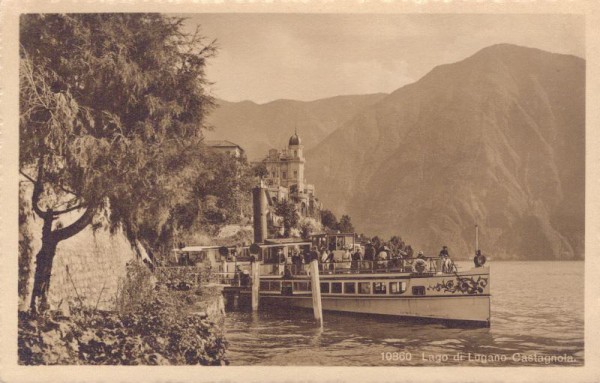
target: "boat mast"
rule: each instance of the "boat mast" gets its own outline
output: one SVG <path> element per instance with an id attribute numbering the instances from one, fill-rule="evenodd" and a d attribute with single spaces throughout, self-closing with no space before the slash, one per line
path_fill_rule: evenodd
<path id="1" fill-rule="evenodd" d="M 475 228 L 475 247 L 476 253 L 478 249 L 479 251 L 479 247 L 478 232 L 478 226 L 476 223 Z"/>

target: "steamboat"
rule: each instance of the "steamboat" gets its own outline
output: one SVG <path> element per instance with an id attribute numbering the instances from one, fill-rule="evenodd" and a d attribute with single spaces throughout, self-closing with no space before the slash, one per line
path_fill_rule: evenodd
<path id="1" fill-rule="evenodd" d="M 490 267 L 485 265 L 485 258 L 478 252 L 474 259 L 476 265 L 466 270 L 459 270 L 449 258 L 420 256 L 416 258 L 372 259 L 357 257 L 349 259 L 348 254 L 365 254 L 365 245 L 357 241 L 357 235 L 350 233 L 338 233 L 313 235 L 305 239 L 263 239 L 266 228 L 260 197 L 261 191 L 255 189 L 254 224 L 255 243 L 247 247 L 185 247 L 175 251 L 180 258 L 183 254 L 187 259 L 208 263 L 224 286 L 223 293 L 229 305 L 238 306 L 247 305 L 262 309 L 276 306 L 297 309 L 312 309 L 318 303 L 324 311 L 431 320 L 463 325 L 482 327 L 490 327 Z M 318 252 L 325 248 L 330 255 L 324 263 Z"/>

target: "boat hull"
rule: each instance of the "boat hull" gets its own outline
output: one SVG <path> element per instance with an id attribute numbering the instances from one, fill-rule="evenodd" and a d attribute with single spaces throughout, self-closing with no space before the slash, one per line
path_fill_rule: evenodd
<path id="1" fill-rule="evenodd" d="M 490 327 L 490 295 L 478 295 L 476 296 L 438 296 L 416 297 L 370 297 L 366 298 L 354 297 L 322 297 L 323 311 L 341 312 L 359 314 L 393 316 L 404 318 L 420 318 L 461 322 L 483 327 Z M 273 295 L 273 296 L 260 296 L 260 308 L 271 306 L 312 309 L 312 296 L 291 296 Z"/>

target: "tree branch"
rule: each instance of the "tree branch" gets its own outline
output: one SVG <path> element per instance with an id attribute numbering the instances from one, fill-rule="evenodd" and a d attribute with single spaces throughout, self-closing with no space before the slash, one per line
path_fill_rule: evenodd
<path id="1" fill-rule="evenodd" d="M 74 222 L 68 226 L 64 228 L 54 231 L 53 234 L 54 238 L 58 241 L 62 241 L 75 235 L 81 231 L 90 224 L 96 212 L 96 207 L 88 207 L 84 213 Z"/>
<path id="2" fill-rule="evenodd" d="M 37 179 L 34 183 L 34 186 L 32 196 L 32 207 L 34 211 L 37 215 L 43 219 L 48 218 L 48 212 L 41 210 L 38 205 L 41 195 L 43 191 L 43 168 L 44 164 L 43 157 L 40 157 L 38 164 L 38 174 Z"/>
<path id="3" fill-rule="evenodd" d="M 72 207 L 64 209 L 65 210 L 53 211 L 52 214 L 53 216 L 57 216 L 71 212 L 77 210 L 82 209 L 84 206 L 83 202 Z"/>

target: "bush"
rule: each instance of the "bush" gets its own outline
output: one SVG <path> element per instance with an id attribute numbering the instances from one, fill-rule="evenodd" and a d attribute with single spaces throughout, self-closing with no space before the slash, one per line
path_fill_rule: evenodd
<path id="1" fill-rule="evenodd" d="M 170 290 L 160 284 L 148 291 L 150 273 L 145 271 L 142 265 L 132 265 L 128 271 L 129 277 L 117 299 L 118 311 L 99 311 L 88 308 L 72 308 L 70 318 L 56 312 L 35 316 L 25 312 L 19 312 L 18 352 L 20 364 L 30 365 L 51 364 L 132 365 L 219 365 L 228 364 L 225 357 L 226 343 L 218 325 L 208 319 L 206 314 L 197 312 L 202 300 L 218 298 L 210 290 L 205 298 L 200 291 L 179 292 Z M 136 285 L 140 292 L 134 292 Z"/>

